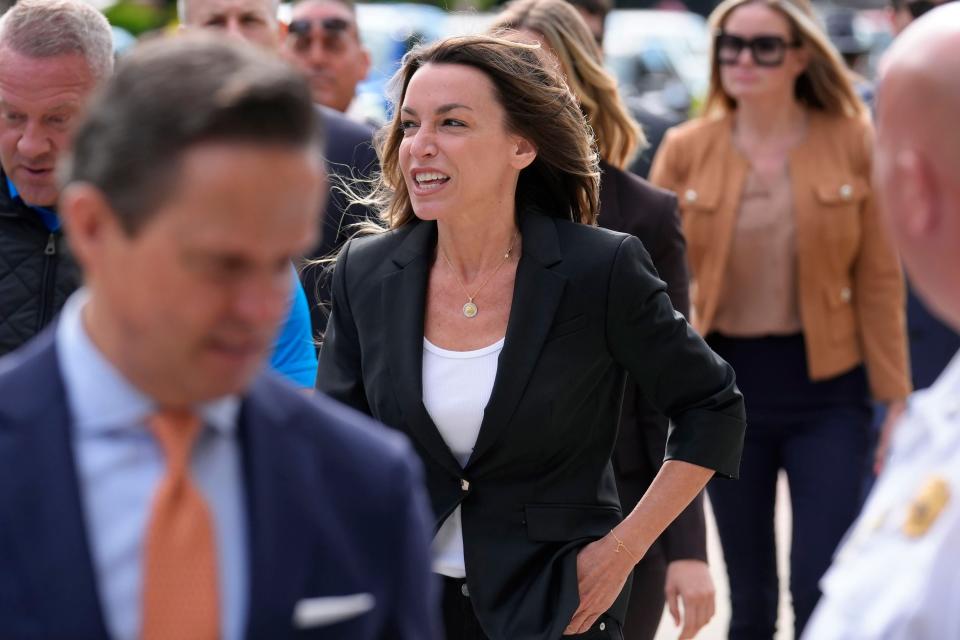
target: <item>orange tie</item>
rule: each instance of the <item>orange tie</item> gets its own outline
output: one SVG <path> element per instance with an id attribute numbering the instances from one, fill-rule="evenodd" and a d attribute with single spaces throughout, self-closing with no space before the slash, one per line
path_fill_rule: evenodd
<path id="1" fill-rule="evenodd" d="M 190 412 L 163 411 L 149 418 L 149 427 L 161 445 L 167 462 L 167 471 L 160 483 L 154 497 L 145 540 L 145 558 L 143 582 L 143 640 L 217 640 L 220 636 L 217 566 L 212 521 L 205 499 L 189 477 L 189 463 L 192 446 L 203 425 L 198 417 Z"/>

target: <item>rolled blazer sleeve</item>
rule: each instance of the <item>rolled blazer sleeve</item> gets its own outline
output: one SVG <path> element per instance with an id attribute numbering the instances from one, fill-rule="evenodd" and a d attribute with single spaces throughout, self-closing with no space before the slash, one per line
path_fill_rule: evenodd
<path id="1" fill-rule="evenodd" d="M 715 470 L 721 476 L 737 478 L 745 428 L 745 415 L 742 395 L 737 391 L 733 369 L 715 354 L 672 307 L 663 282 L 657 278 L 650 258 L 640 241 L 630 236 L 623 239 L 616 254 L 609 283 L 607 323 L 608 347 L 613 356 L 632 376 L 652 406 L 671 419 L 665 459 L 681 460 Z"/>
<path id="2" fill-rule="evenodd" d="M 334 268 L 331 301 L 332 307 L 319 357 L 316 388 L 334 399 L 368 415 L 370 411 L 366 396 L 362 375 L 360 341 L 347 294 L 346 277 L 347 263 L 351 242 L 348 241 L 342 248 Z"/>

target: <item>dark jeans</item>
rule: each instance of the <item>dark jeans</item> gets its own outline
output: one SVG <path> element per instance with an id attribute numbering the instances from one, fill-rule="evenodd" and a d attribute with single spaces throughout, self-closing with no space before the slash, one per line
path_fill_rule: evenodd
<path id="1" fill-rule="evenodd" d="M 795 637 L 799 638 L 820 596 L 818 582 L 830 564 L 837 545 L 859 512 L 863 471 L 870 448 L 871 410 L 864 371 L 861 367 L 826 381 L 810 382 L 807 374 L 803 339 L 799 336 L 744 339 L 711 336 L 707 341 L 736 371 L 738 384 L 745 398 L 748 421 L 739 481 L 712 480 L 708 489 L 719 531 L 730 582 L 732 613 L 729 635 L 730 640 L 769 640 L 775 634 L 779 593 L 774 534 L 774 510 L 778 472 L 784 468 L 789 481 L 792 515 L 792 547 L 790 557 L 790 588 L 795 616 Z"/>
<path id="2" fill-rule="evenodd" d="M 446 640 L 488 640 L 475 614 L 464 580 L 455 579 L 443 576 L 443 585 L 442 609 Z M 623 640 L 619 624 L 606 614 L 585 633 L 572 636 L 563 636 L 574 640 Z M 600 630 L 602 621 L 604 629 Z"/>

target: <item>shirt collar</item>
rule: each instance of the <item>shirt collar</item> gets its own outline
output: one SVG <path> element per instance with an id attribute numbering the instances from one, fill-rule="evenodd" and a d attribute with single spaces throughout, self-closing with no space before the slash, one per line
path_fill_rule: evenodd
<path id="1" fill-rule="evenodd" d="M 62 311 L 56 330 L 57 354 L 66 390 L 68 402 L 78 433 L 95 434 L 141 428 L 148 416 L 159 410 L 156 403 L 126 379 L 92 342 L 83 325 L 82 311 L 90 296 L 86 289 L 80 289 L 68 299 Z M 206 424 L 223 436 L 231 436 L 236 432 L 240 403 L 238 396 L 228 396 L 200 404 L 196 409 Z"/>
<path id="2" fill-rule="evenodd" d="M 61 224 L 58 214 L 53 209 L 45 207 L 31 205 L 25 202 L 19 193 L 14 183 L 8 176 L 3 176 L 5 177 L 11 199 L 17 199 L 40 216 L 43 222 L 50 232 L 59 231 Z"/>

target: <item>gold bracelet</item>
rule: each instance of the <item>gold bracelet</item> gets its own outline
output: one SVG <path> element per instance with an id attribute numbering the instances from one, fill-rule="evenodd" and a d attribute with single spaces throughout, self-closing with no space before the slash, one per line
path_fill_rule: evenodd
<path id="1" fill-rule="evenodd" d="M 629 554 L 636 564 L 639 560 L 636 556 L 625 544 L 614 532 L 612 529 L 610 533 L 617 542 L 617 548 L 615 549 L 615 553 L 620 553 L 621 549 L 627 552 Z"/>

